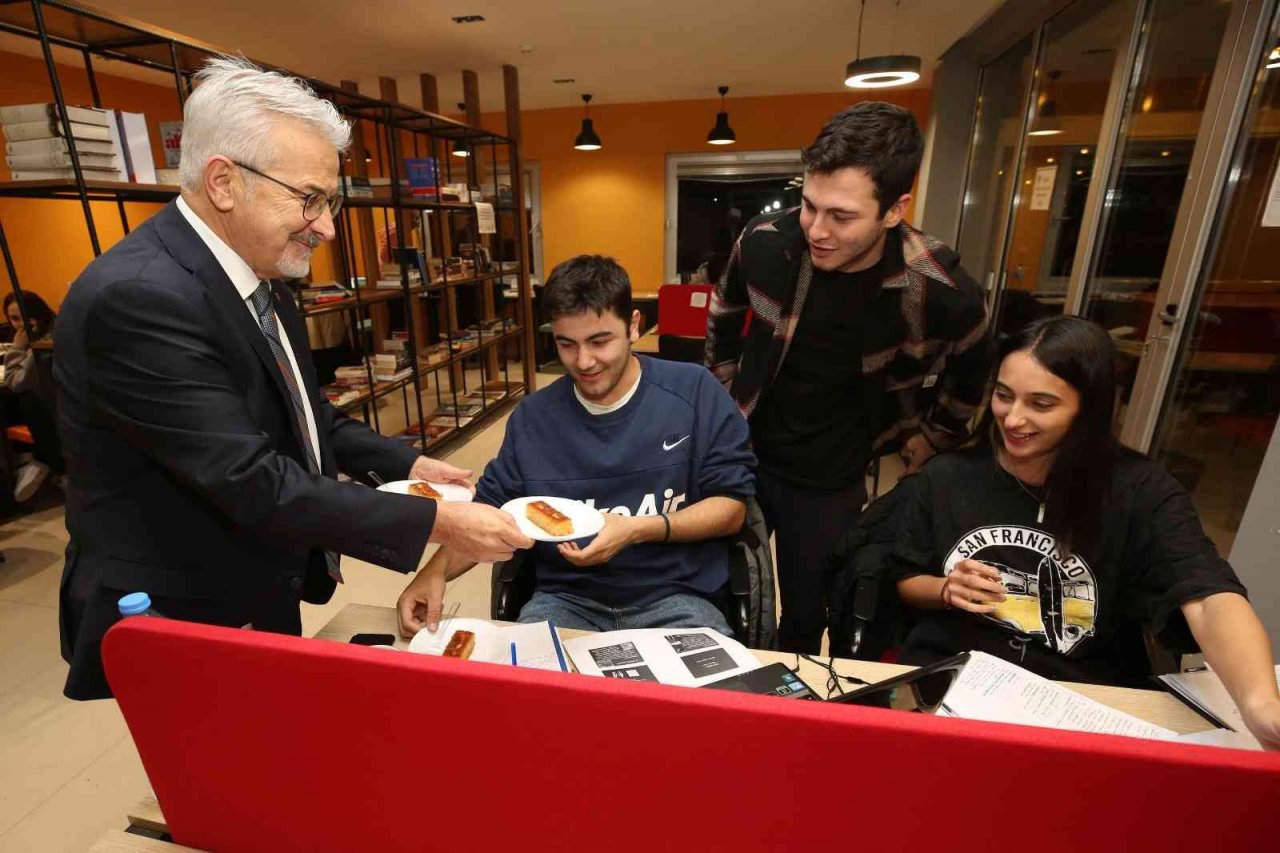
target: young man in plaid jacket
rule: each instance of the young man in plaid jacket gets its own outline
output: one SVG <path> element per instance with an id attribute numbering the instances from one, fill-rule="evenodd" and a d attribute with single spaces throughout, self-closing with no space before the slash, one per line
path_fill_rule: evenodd
<path id="1" fill-rule="evenodd" d="M 867 102 L 846 109 L 832 119 L 802 155 L 805 167 L 802 207 L 758 217 L 745 226 L 711 301 L 705 360 L 747 416 L 758 461 L 758 495 L 770 529 L 775 532 L 782 613 L 778 639 L 783 650 L 817 654 L 827 618 L 822 579 L 828 553 L 858 515 L 866 499 L 865 472 L 872 457 L 898 450 L 911 471 L 930 456 L 967 438 L 969 421 L 982 403 L 991 367 L 986 307 L 981 289 L 960 266 L 956 252 L 903 221 L 923 152 L 923 136 L 910 111 L 885 103 Z"/>

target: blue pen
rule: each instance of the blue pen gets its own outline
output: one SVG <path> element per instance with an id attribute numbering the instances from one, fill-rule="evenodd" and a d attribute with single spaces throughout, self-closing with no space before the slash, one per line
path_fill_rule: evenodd
<path id="1" fill-rule="evenodd" d="M 565 660 L 563 652 L 554 623 L 548 622 L 552 638 L 553 644 L 555 648 L 559 665 L 562 672 L 568 672 L 568 667 Z"/>
<path id="2" fill-rule="evenodd" d="M 510 648 L 511 664 L 514 666 L 518 666 L 517 651 L 516 644 L 514 641 L 510 643 Z"/>

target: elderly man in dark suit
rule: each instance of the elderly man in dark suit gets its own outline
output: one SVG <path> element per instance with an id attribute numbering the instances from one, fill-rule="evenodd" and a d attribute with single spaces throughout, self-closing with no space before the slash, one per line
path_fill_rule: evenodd
<path id="1" fill-rule="evenodd" d="M 198 87 L 186 103 L 179 198 L 86 268 L 64 301 L 54 359 L 69 477 L 66 517 L 69 539 L 60 602 L 63 654 L 71 666 L 65 694 L 82 699 L 110 696 L 99 658 L 100 639 L 116 618 L 120 594 L 145 590 L 162 616 L 298 635 L 301 629 L 299 601 L 325 603 L 339 580 L 338 553 L 404 572 L 416 570 L 430 541 L 461 549 L 481 561 L 501 560 L 531 543 L 508 514 L 481 504 L 446 504 L 337 481 L 337 473 L 464 482 L 470 473 L 421 455 L 334 410 L 319 392 L 303 322 L 279 280 L 306 276 L 313 248 L 334 237 L 339 154 L 349 144 L 350 128 L 334 109 L 299 80 L 261 70 L 242 60 L 217 59 L 200 71 Z"/>

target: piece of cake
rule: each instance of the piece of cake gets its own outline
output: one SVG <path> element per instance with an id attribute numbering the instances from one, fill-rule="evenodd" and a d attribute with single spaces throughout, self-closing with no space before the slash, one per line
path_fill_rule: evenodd
<path id="1" fill-rule="evenodd" d="M 408 493 L 412 495 L 423 497 L 438 501 L 442 500 L 442 494 L 435 489 L 429 484 L 425 482 L 413 482 L 408 488 Z"/>
<path id="2" fill-rule="evenodd" d="M 453 633 L 449 642 L 443 652 L 443 656 L 464 659 L 469 659 L 474 650 L 476 639 L 474 632 L 463 630 L 458 630 Z"/>
<path id="3" fill-rule="evenodd" d="M 545 532 L 553 536 L 566 536 L 573 533 L 573 525 L 570 518 L 544 501 L 533 501 L 526 505 L 526 515 L 529 520 Z"/>

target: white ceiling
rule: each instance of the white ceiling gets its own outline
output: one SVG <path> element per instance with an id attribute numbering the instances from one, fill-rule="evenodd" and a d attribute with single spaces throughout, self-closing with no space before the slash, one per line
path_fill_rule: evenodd
<path id="1" fill-rule="evenodd" d="M 502 109 L 502 64 L 519 68 L 522 109 L 574 106 L 584 91 L 594 94 L 594 104 L 715 98 L 717 85 L 730 85 L 730 97 L 842 91 L 844 65 L 855 57 L 858 0 L 471 0 L 224 0 L 176 3 L 172 0 L 91 0 L 92 5 L 330 82 L 356 78 L 363 92 L 377 95 L 377 76 L 400 77 L 399 100 L 418 106 L 420 93 L 410 83 L 420 71 L 437 75 L 443 113 L 462 100 L 461 69 L 478 72 L 483 110 Z M 861 53 L 911 53 L 923 57 L 927 83 L 936 59 L 1004 0 L 899 0 L 867 0 Z M 452 16 L 482 14 L 484 23 L 458 25 Z M 557 86 L 551 80 L 567 76 L 576 82 Z"/>

